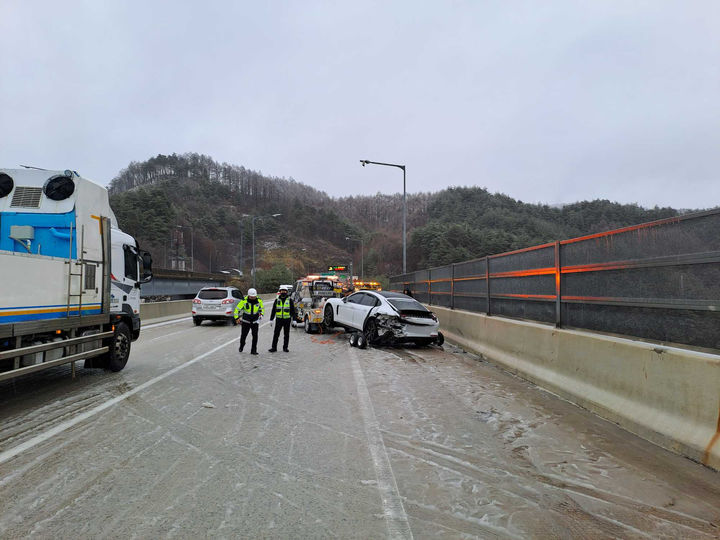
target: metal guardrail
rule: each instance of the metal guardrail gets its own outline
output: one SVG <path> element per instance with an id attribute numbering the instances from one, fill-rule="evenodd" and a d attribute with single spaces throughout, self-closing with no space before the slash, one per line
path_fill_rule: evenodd
<path id="1" fill-rule="evenodd" d="M 75 374 L 75 362 L 92 358 L 109 352 L 109 346 L 102 346 L 102 340 L 113 336 L 115 332 L 107 331 L 85 336 L 78 337 L 41 344 L 23 347 L 0 352 L 0 361 L 14 359 L 14 367 L 7 371 L 0 372 L 0 381 L 6 380 L 72 362 L 73 378 Z M 20 367 L 20 359 L 24 356 L 53 351 L 59 349 L 73 353 L 54 360 L 43 361 L 29 366 Z M 94 349 L 77 352 L 76 346 L 91 343 Z"/>
<path id="2" fill-rule="evenodd" d="M 408 288 L 419 301 L 432 305 L 549 323 L 561 326 L 627 335 L 654 340 L 716 349 L 720 348 L 720 208 L 540 245 L 514 251 L 392 277 L 390 281 L 391 289 L 401 291 Z"/>

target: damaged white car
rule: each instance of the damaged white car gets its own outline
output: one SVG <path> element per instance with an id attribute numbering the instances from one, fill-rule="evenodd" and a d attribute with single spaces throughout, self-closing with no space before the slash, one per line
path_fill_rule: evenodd
<path id="1" fill-rule="evenodd" d="M 445 339 L 439 329 L 439 323 L 436 316 L 418 301 L 404 294 L 385 291 L 366 291 L 358 291 L 344 298 L 332 298 L 327 300 L 324 310 L 324 324 L 328 329 L 339 326 L 352 333 L 351 344 L 363 347 L 367 344 L 378 346 L 405 343 L 414 343 L 419 345 L 442 344 Z"/>

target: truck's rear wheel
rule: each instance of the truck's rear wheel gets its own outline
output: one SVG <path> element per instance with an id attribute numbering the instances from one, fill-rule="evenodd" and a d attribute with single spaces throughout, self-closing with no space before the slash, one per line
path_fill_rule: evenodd
<path id="1" fill-rule="evenodd" d="M 131 335 L 128 326 L 123 322 L 118 322 L 115 327 L 115 333 L 110 344 L 110 348 L 109 353 L 107 367 L 110 371 L 117 372 L 121 371 L 125 366 L 129 358 L 131 343 Z"/>
<path id="2" fill-rule="evenodd" d="M 323 322 L 326 329 L 331 330 L 334 326 L 334 318 L 332 306 L 327 305 L 325 309 L 324 314 L 324 320 Z"/>

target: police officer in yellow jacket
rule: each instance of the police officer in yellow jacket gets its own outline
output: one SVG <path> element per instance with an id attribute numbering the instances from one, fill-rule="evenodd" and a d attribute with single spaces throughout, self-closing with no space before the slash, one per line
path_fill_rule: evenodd
<path id="1" fill-rule="evenodd" d="M 243 352 L 248 332 L 252 330 L 252 335 L 251 354 L 258 355 L 257 348 L 259 322 L 264 314 L 264 309 L 262 300 L 258 298 L 256 289 L 250 288 L 247 296 L 242 299 L 237 305 L 234 311 L 234 318 L 237 319 L 241 317 L 241 321 L 242 325 L 239 352 Z"/>
<path id="2" fill-rule="evenodd" d="M 294 301 L 289 297 L 287 287 L 281 285 L 278 296 L 273 304 L 270 316 L 270 320 L 277 319 L 274 330 L 272 344 L 269 352 L 273 353 L 277 351 L 277 343 L 281 329 L 284 329 L 283 344 L 283 352 L 289 352 L 289 334 L 291 322 L 296 316 Z"/>

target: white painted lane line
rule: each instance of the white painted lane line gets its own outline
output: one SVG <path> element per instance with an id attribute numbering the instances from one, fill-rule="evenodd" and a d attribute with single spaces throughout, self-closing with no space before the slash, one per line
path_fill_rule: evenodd
<path id="1" fill-rule="evenodd" d="M 184 317 L 179 319 L 175 319 L 168 321 L 156 323 L 151 324 L 142 326 L 142 329 L 148 329 L 167 325 L 174 324 L 185 321 L 189 321 L 193 317 Z"/>
<path id="2" fill-rule="evenodd" d="M 56 426 L 14 447 L 0 453 L 0 464 L 4 463 L 21 453 L 61 433 L 83 421 L 108 408 L 147 388 L 164 379 L 209 356 L 221 349 L 231 344 L 239 342 L 237 336 L 231 340 L 224 343 L 203 354 L 196 357 L 150 380 L 127 392 L 115 397 Z M 270 323 L 264 323 L 259 326 L 264 326 Z"/>
<path id="3" fill-rule="evenodd" d="M 378 482 L 389 538 L 396 539 L 412 539 L 413 537 L 399 492 L 379 426 L 369 394 L 362 370 L 359 363 L 356 352 L 353 348 L 349 348 L 349 355 L 358 393 L 359 403 L 368 442 Z"/>
<path id="4" fill-rule="evenodd" d="M 150 339 L 148 342 L 149 343 L 153 342 L 157 340 L 164 339 L 177 334 L 186 332 L 188 330 L 184 329 L 182 329 L 174 332 L 166 333 L 164 333 L 159 336 Z"/>

